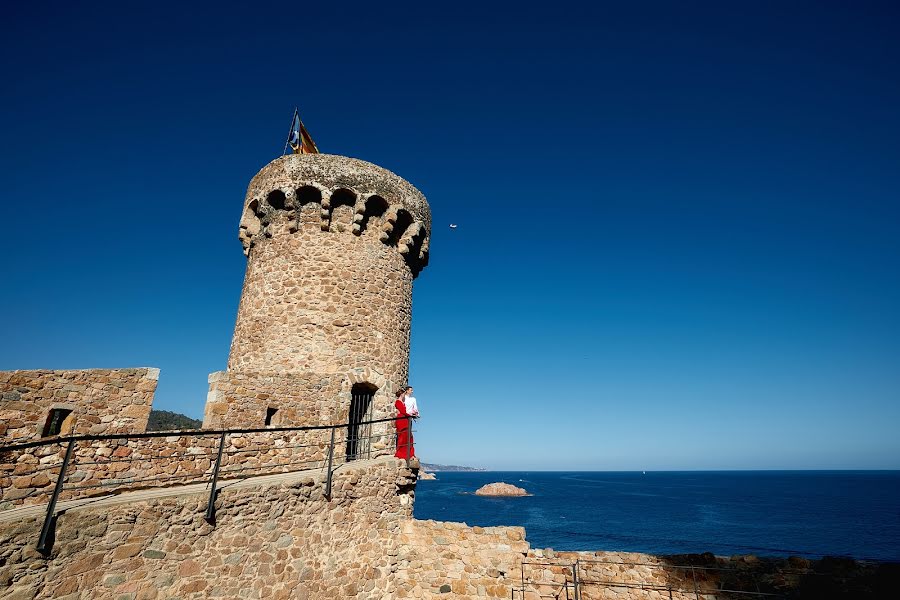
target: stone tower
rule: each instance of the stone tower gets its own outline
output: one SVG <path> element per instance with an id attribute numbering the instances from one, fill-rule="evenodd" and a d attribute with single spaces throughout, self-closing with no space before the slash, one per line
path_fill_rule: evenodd
<path id="1" fill-rule="evenodd" d="M 393 415 L 393 390 L 408 378 L 412 282 L 428 262 L 431 219 L 426 198 L 408 182 L 375 164 L 341 156 L 318 154 L 290 154 L 270 162 L 250 182 L 240 223 L 239 237 L 248 261 L 227 370 L 212 374 L 203 427 L 223 428 L 314 425 L 384 418 Z"/>

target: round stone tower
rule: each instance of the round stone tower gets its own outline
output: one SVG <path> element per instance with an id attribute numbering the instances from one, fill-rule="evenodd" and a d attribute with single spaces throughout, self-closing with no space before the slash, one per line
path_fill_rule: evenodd
<path id="1" fill-rule="evenodd" d="M 426 198 L 407 181 L 376 165 L 352 158 L 321 154 L 289 154 L 272 161 L 251 179 L 238 232 L 248 261 L 227 371 L 212 374 L 203 427 L 259 427 L 265 425 L 314 425 L 391 416 L 394 388 L 408 379 L 412 282 L 428 261 L 431 218 Z"/>

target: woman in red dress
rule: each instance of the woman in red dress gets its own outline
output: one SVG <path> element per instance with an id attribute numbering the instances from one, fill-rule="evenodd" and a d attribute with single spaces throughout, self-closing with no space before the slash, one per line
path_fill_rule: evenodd
<path id="1" fill-rule="evenodd" d="M 408 414 L 404 400 L 404 395 L 409 388 L 406 386 L 402 386 L 398 389 L 395 407 L 398 412 L 396 416 L 398 417 L 395 423 L 397 431 L 397 449 L 395 453 L 395 457 L 404 459 L 408 459 L 415 456 L 414 441 L 411 428 L 412 416 Z M 409 449 L 409 453 L 407 456 L 407 449 Z"/>

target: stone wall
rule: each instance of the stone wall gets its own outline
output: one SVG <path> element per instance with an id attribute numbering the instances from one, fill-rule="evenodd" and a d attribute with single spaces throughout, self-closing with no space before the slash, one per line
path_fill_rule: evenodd
<path id="1" fill-rule="evenodd" d="M 664 556 L 625 552 L 558 552 L 551 549 L 530 549 L 521 527 L 470 527 L 460 523 L 408 520 L 401 527 L 394 598 L 511 598 L 515 600 L 575 598 L 574 579 L 577 570 L 578 597 L 585 600 L 742 600 L 773 597 L 800 600 L 857 600 L 893 597 L 900 572 L 899 564 L 860 563 L 846 558 L 828 558 L 812 561 L 801 557 L 759 558 L 752 556 L 717 557 L 711 554 Z"/>
<path id="2" fill-rule="evenodd" d="M 315 224 L 304 224 L 294 233 L 285 232 L 261 240 L 250 253 L 228 366 L 228 370 L 259 373 L 293 373 L 307 371 L 326 374 L 366 365 L 378 365 L 391 380 L 407 377 L 404 367 L 408 362 L 412 285 L 412 273 L 395 248 L 383 245 L 373 233 L 356 236 L 348 232 L 324 232 Z M 278 212 L 273 225 L 287 219 L 287 213 Z"/>
<path id="3" fill-rule="evenodd" d="M 203 520 L 207 494 L 187 495 L 125 504 L 103 509 L 80 508 L 64 514 L 58 519 L 55 544 L 48 559 L 34 551 L 41 524 L 40 518 L 2 524 L 0 532 L 0 586 L 9 600 L 99 598 L 151 600 L 161 598 L 391 598 L 396 580 L 397 547 L 402 523 L 411 516 L 415 474 L 397 459 L 388 458 L 364 466 L 344 466 L 335 473 L 331 500 L 324 497 L 322 475 L 308 476 L 292 483 L 229 490 L 225 488 L 218 495 L 215 527 Z"/>
<path id="4" fill-rule="evenodd" d="M 166 487 L 210 480 L 221 436 L 194 431 L 170 432 L 161 437 L 84 441 L 76 442 L 66 473 L 61 500 L 96 496 L 149 487 Z M 331 429 L 231 434 L 225 436 L 219 478 L 224 481 L 236 478 L 319 468 L 327 462 L 331 440 Z M 46 502 L 57 480 L 65 452 L 65 443 L 57 443 L 0 454 L 0 511 L 20 505 L 40 504 Z M 346 429 L 336 429 L 333 466 L 346 462 Z M 395 449 L 394 438 L 386 434 L 384 443 L 372 445 L 370 457 L 393 456 Z"/>
<path id="5" fill-rule="evenodd" d="M 536 549 L 528 552 L 521 564 L 521 572 L 515 585 L 513 597 L 525 600 L 536 600 L 561 594 L 565 598 L 565 590 L 574 595 L 575 570 L 579 583 L 579 596 L 584 600 L 660 600 L 664 598 L 674 600 L 724 600 L 730 596 L 712 594 L 708 599 L 702 591 L 717 591 L 714 578 L 706 576 L 701 569 L 693 573 L 672 567 L 672 563 L 664 558 L 640 553 L 616 552 L 556 552 L 551 549 Z"/>
<path id="6" fill-rule="evenodd" d="M 39 439 L 51 409 L 67 409 L 72 411 L 71 434 L 92 434 L 133 433 L 145 431 L 159 374 L 159 369 L 147 368 L 130 369 L 44 370 L 0 371 L 0 445 Z"/>
<path id="7" fill-rule="evenodd" d="M 529 549 L 529 545 L 525 540 L 525 529 L 520 527 L 470 527 L 462 523 L 411 520 L 403 522 L 398 556 L 396 598 L 447 598 L 449 593 L 452 598 L 478 597 L 509 598 L 520 577 L 521 564 Z"/>
<path id="8" fill-rule="evenodd" d="M 209 375 L 209 389 L 203 422 L 204 429 L 215 429 L 232 427 L 255 428 L 264 426 L 267 408 L 278 409 L 271 425 L 287 427 L 328 425 L 348 422 L 354 384 L 361 383 L 371 384 L 376 390 L 372 400 L 371 420 L 395 417 L 393 385 L 380 373 L 366 367 L 333 374 L 307 372 L 292 374 L 270 373 L 266 374 L 225 371 Z M 395 428 L 392 423 L 373 426 L 371 434 L 387 436 L 372 441 L 379 448 L 391 443 Z"/>

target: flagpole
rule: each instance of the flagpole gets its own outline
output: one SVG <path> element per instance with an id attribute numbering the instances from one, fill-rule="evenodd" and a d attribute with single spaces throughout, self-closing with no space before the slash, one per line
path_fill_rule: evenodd
<path id="1" fill-rule="evenodd" d="M 287 154 L 287 149 L 293 129 L 293 125 L 298 115 L 298 107 L 295 107 L 295 110 L 293 114 L 289 128 L 289 134 L 284 146 L 283 155 Z"/>

